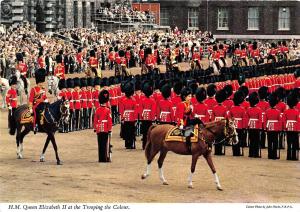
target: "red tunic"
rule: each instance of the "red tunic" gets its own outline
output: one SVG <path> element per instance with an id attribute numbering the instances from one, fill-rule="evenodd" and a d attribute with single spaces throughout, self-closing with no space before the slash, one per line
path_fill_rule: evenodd
<path id="1" fill-rule="evenodd" d="M 83 56 L 81 52 L 80 52 L 76 54 L 76 59 L 78 63 L 78 64 L 82 64 L 83 60 Z"/>
<path id="2" fill-rule="evenodd" d="M 82 90 L 79 92 L 81 103 L 81 107 L 84 109 L 88 108 L 88 101 L 87 94 L 87 90 Z"/>
<path id="3" fill-rule="evenodd" d="M 167 122 L 169 123 L 174 122 L 174 117 L 173 104 L 170 99 L 163 99 L 158 102 L 156 112 L 157 116 L 157 120 L 161 122 Z"/>
<path id="4" fill-rule="evenodd" d="M 280 111 L 274 108 L 271 108 L 267 110 L 265 114 L 265 120 L 266 118 L 264 125 L 265 123 L 265 129 L 269 131 L 281 131 L 282 129 L 282 125 L 280 115 Z"/>
<path id="5" fill-rule="evenodd" d="M 19 69 L 20 74 L 26 78 L 27 73 L 28 69 L 28 66 L 24 63 L 22 62 L 18 64 L 16 68 L 18 71 Z"/>
<path id="6" fill-rule="evenodd" d="M 93 98 L 94 107 L 96 108 L 100 107 L 99 99 L 99 95 L 100 91 L 98 90 L 94 90 L 92 94 Z"/>
<path id="7" fill-rule="evenodd" d="M 263 127 L 262 116 L 263 112 L 262 109 L 256 106 L 257 107 L 251 107 L 247 109 L 246 114 L 246 127 L 248 127 L 250 129 L 262 129 Z"/>
<path id="8" fill-rule="evenodd" d="M 59 65 L 58 63 L 54 71 L 54 75 L 59 78 L 61 79 L 65 79 L 65 69 L 64 64 L 63 66 L 60 62 Z"/>
<path id="9" fill-rule="evenodd" d="M 223 104 L 227 109 L 228 110 L 232 109 L 231 108 L 234 104 L 232 100 L 228 99 L 226 99 L 223 103 Z"/>
<path id="10" fill-rule="evenodd" d="M 12 108 L 16 108 L 18 106 L 17 101 L 17 90 L 12 88 L 10 88 L 7 92 L 6 96 L 6 100 L 7 106 L 11 106 Z"/>
<path id="11" fill-rule="evenodd" d="M 208 106 L 205 104 L 201 102 L 200 102 L 195 105 L 194 110 L 195 117 L 200 119 L 203 123 L 209 122 L 210 120 L 210 115 L 208 111 Z"/>
<path id="12" fill-rule="evenodd" d="M 299 131 L 300 129 L 299 127 L 300 115 L 299 111 L 296 109 L 292 108 L 285 111 L 282 116 L 283 129 L 287 131 Z"/>
<path id="13" fill-rule="evenodd" d="M 217 105 L 213 107 L 211 119 L 213 121 L 218 121 L 222 119 L 227 117 L 227 109 L 224 105 L 218 104 Z"/>
<path id="14" fill-rule="evenodd" d="M 119 111 L 121 115 L 121 120 L 124 121 L 132 122 L 137 120 L 137 114 L 138 114 L 136 102 L 133 97 L 129 98 L 125 97 L 124 100 L 123 98 L 119 108 L 121 110 Z"/>
<path id="15" fill-rule="evenodd" d="M 98 66 L 98 62 L 97 58 L 93 57 L 90 57 L 89 60 L 89 64 L 92 68 L 96 68 L 97 70 Z"/>
<path id="16" fill-rule="evenodd" d="M 44 102 L 47 98 L 45 90 L 42 89 L 38 86 L 36 86 L 32 88 L 31 89 L 29 96 L 29 104 L 30 104 L 34 107 L 36 107 L 39 103 Z"/>
<path id="17" fill-rule="evenodd" d="M 227 114 L 229 118 L 233 118 L 234 120 L 235 126 L 237 129 L 241 129 L 245 128 L 246 124 L 245 122 L 246 120 L 246 116 L 245 109 L 241 106 L 235 106 L 231 107 Z"/>
<path id="18" fill-rule="evenodd" d="M 87 97 L 87 104 L 88 108 L 93 108 L 93 97 L 92 93 L 93 95 L 92 90 L 88 90 L 86 91 Z"/>
<path id="19" fill-rule="evenodd" d="M 101 106 L 97 108 L 94 117 L 94 129 L 95 129 L 97 133 L 107 133 L 111 131 L 112 129 L 112 123 L 111 112 L 109 108 L 103 105 L 101 105 Z"/>
<path id="20" fill-rule="evenodd" d="M 180 125 L 187 126 L 187 119 L 193 119 L 194 117 L 193 108 L 191 104 L 186 102 L 180 102 L 177 106 L 177 108 L 175 118 L 177 125 L 180 126 Z"/>
<path id="21" fill-rule="evenodd" d="M 45 66 L 45 61 L 44 57 L 39 57 L 38 60 L 38 68 L 43 68 L 44 70 Z"/>
<path id="22" fill-rule="evenodd" d="M 154 99 L 150 97 L 145 97 L 144 96 L 143 101 L 140 102 L 138 111 L 140 120 L 154 121 L 156 116 L 156 103 Z"/>
<path id="23" fill-rule="evenodd" d="M 111 106 L 117 106 L 118 104 L 118 99 L 117 92 L 116 88 L 111 88 L 107 90 L 110 92 L 109 93 L 110 103 Z"/>
<path id="24" fill-rule="evenodd" d="M 75 90 L 75 88 L 72 92 L 72 98 L 74 106 L 74 109 L 81 109 L 81 105 L 80 94 L 80 90 Z"/>

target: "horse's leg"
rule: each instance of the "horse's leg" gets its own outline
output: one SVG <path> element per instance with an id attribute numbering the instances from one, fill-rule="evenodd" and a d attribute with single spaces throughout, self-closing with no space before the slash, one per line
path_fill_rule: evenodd
<path id="1" fill-rule="evenodd" d="M 17 152 L 17 157 L 18 159 L 22 159 L 23 158 L 20 152 L 20 134 L 21 128 L 19 127 L 17 127 L 16 138 L 17 150 L 16 154 Z"/>
<path id="2" fill-rule="evenodd" d="M 44 145 L 42 153 L 40 157 L 40 162 L 45 162 L 45 153 L 47 149 L 48 145 L 50 141 L 49 135 L 48 137 L 47 135 L 46 141 Z"/>
<path id="3" fill-rule="evenodd" d="M 19 135 L 19 145 L 20 143 L 19 148 L 19 157 L 20 155 L 22 159 L 23 155 L 23 140 L 26 135 L 30 132 L 30 128 L 25 127 L 25 128 Z"/>
<path id="4" fill-rule="evenodd" d="M 149 175 L 150 176 L 151 167 L 151 163 L 155 156 L 160 150 L 160 148 L 154 149 L 153 151 L 153 145 L 150 140 L 149 143 L 146 144 L 145 150 L 147 161 L 146 171 L 141 177 L 142 179 L 146 179 Z"/>
<path id="5" fill-rule="evenodd" d="M 206 154 L 204 154 L 204 156 L 208 164 L 211 169 L 214 176 L 216 185 L 217 185 L 217 189 L 219 190 L 223 190 L 220 183 L 219 178 L 216 172 L 216 170 L 213 163 L 211 155 L 211 150 L 208 150 Z"/>
<path id="6" fill-rule="evenodd" d="M 54 133 L 50 133 L 48 134 L 49 138 L 50 139 L 54 149 L 56 157 L 57 163 L 57 165 L 62 165 L 62 163 L 59 158 L 57 149 L 57 145 L 55 140 Z"/>
<path id="7" fill-rule="evenodd" d="M 159 175 L 160 180 L 162 181 L 163 185 L 168 185 L 168 184 L 164 176 L 162 167 L 163 163 L 168 151 L 165 149 L 161 149 L 160 154 L 158 161 Z"/>
<path id="8" fill-rule="evenodd" d="M 195 171 L 195 166 L 196 168 L 197 161 L 199 157 L 199 154 L 193 154 L 192 157 L 191 172 L 188 178 L 188 188 L 193 188 L 192 178 Z"/>

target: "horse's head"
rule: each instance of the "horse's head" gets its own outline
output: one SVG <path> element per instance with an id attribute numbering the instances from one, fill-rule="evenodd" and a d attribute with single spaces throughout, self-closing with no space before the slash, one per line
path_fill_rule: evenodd
<path id="1" fill-rule="evenodd" d="M 52 89 L 54 85 L 54 77 L 53 76 L 49 76 L 47 77 L 48 91 L 51 95 L 52 93 Z"/>
<path id="2" fill-rule="evenodd" d="M 235 124 L 233 120 L 231 119 L 225 119 L 224 136 L 232 141 L 233 145 L 235 145 L 239 142 L 238 137 L 238 133 L 237 133 Z"/>
<path id="3" fill-rule="evenodd" d="M 61 118 L 61 120 L 67 124 L 69 121 L 70 112 L 69 111 L 70 105 L 68 100 L 61 100 L 62 102 L 60 106 Z"/>

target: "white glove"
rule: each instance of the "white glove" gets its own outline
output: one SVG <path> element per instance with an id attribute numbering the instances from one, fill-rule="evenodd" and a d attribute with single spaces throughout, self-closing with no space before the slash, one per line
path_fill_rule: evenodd
<path id="1" fill-rule="evenodd" d="M 30 110 L 29 110 L 31 114 L 33 113 L 33 109 L 31 107 Z"/>
<path id="2" fill-rule="evenodd" d="M 179 129 L 182 130 L 183 130 L 184 126 L 182 125 L 180 125 Z"/>
<path id="3" fill-rule="evenodd" d="M 44 103 L 48 103 L 49 101 L 50 100 L 46 99 L 45 98 Z"/>
<path id="4" fill-rule="evenodd" d="M 12 107 L 10 106 L 7 107 L 9 108 L 7 109 L 12 110 Z"/>

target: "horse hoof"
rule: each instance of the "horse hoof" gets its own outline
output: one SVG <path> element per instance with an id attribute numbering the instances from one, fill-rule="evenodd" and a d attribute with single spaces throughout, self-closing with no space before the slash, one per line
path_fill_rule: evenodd
<path id="1" fill-rule="evenodd" d="M 45 159 L 44 158 L 40 158 L 40 162 L 45 162 Z"/>
<path id="2" fill-rule="evenodd" d="M 188 188 L 193 189 L 193 185 L 189 185 Z"/>
<path id="3" fill-rule="evenodd" d="M 57 165 L 63 165 L 62 161 L 57 161 Z"/>
<path id="4" fill-rule="evenodd" d="M 18 153 L 17 159 L 23 159 L 23 156 L 19 154 Z"/>
<path id="5" fill-rule="evenodd" d="M 217 190 L 222 191 L 223 191 L 222 187 L 221 186 L 217 186 Z"/>
<path id="6" fill-rule="evenodd" d="M 141 179 L 146 179 L 148 176 L 149 175 L 143 174 L 141 177 Z"/>
<path id="7" fill-rule="evenodd" d="M 164 183 L 163 181 L 163 185 L 169 185 L 167 181 L 165 181 Z"/>

